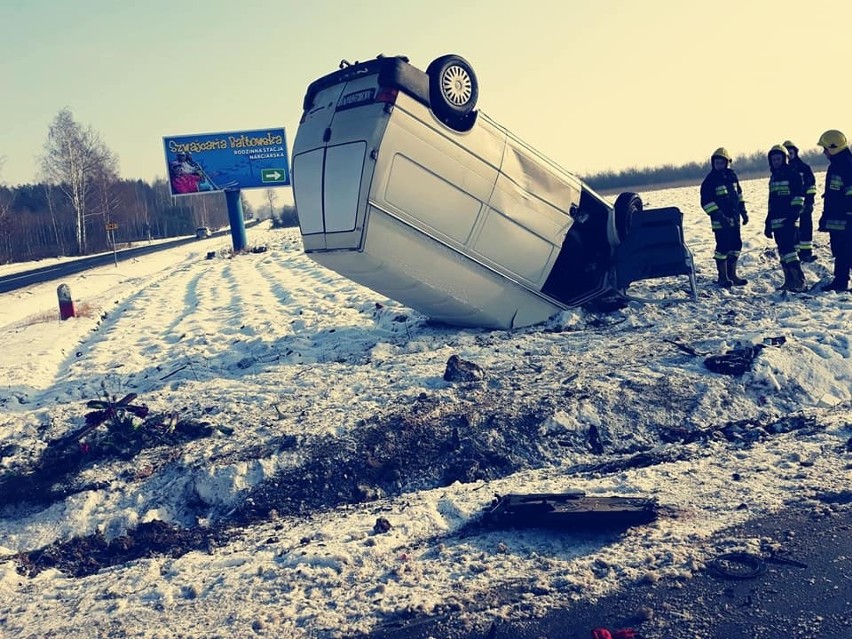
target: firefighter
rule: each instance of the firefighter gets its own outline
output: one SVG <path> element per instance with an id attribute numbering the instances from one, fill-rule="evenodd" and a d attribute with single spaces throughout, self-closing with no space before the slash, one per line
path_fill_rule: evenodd
<path id="1" fill-rule="evenodd" d="M 788 140 L 783 143 L 789 154 L 789 165 L 801 175 L 805 194 L 805 201 L 799 221 L 799 228 L 797 250 L 800 262 L 812 262 L 817 259 L 813 254 L 813 222 L 812 215 L 814 208 L 814 202 L 817 189 L 814 174 L 810 166 L 800 158 L 798 147 L 792 141 Z"/>
<path id="2" fill-rule="evenodd" d="M 804 205 L 805 197 L 801 175 L 787 163 L 788 153 L 784 145 L 774 145 L 767 154 L 770 171 L 768 208 L 764 232 L 766 237 L 775 239 L 785 279 L 779 290 L 798 292 L 805 290 L 805 279 L 797 251 L 798 231 L 797 224 Z"/>
<path id="3" fill-rule="evenodd" d="M 727 288 L 745 285 L 748 281 L 737 276 L 737 264 L 742 247 L 740 219 L 745 226 L 749 221 L 739 181 L 734 171 L 730 168 L 731 156 L 725 148 L 720 147 L 711 154 L 711 170 L 702 183 L 700 189 L 700 199 L 702 208 L 709 215 L 716 242 L 714 257 L 717 267 L 718 276 L 717 283 L 720 287 Z"/>
<path id="4" fill-rule="evenodd" d="M 831 249 L 834 260 L 834 280 L 822 288 L 823 290 L 842 291 L 848 290 L 850 273 L 852 269 L 852 155 L 845 135 L 837 130 L 828 130 L 822 134 L 818 142 L 830 162 L 825 179 L 825 188 L 823 196 L 823 211 L 819 221 L 818 231 L 829 233 Z"/>

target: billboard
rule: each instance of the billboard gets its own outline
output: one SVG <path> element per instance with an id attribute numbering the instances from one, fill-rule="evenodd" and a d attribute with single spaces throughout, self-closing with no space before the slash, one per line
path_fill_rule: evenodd
<path id="1" fill-rule="evenodd" d="M 282 127 L 233 132 L 209 133 L 164 137 L 164 148 L 170 188 L 172 196 L 186 195 L 252 188 L 262 188 L 286 186 L 290 184 L 290 178 L 285 131 Z"/>

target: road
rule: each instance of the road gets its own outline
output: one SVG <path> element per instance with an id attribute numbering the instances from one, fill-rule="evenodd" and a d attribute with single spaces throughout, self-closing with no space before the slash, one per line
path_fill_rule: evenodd
<path id="1" fill-rule="evenodd" d="M 72 260 L 49 266 L 0 277 L 0 294 L 28 286 L 61 278 L 93 268 L 131 259 L 184 244 L 199 241 L 195 236 L 191 236 L 158 243 L 121 250 L 114 253 L 108 253 Z M 228 228 L 212 233 L 211 237 L 229 234 Z"/>

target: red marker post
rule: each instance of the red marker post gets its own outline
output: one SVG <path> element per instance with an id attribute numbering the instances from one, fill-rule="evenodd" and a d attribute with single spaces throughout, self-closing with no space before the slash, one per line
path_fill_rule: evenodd
<path id="1" fill-rule="evenodd" d="M 60 319 L 65 320 L 72 317 L 76 317 L 76 313 L 74 304 L 69 287 L 65 284 L 61 284 L 57 289 L 60 314 Z"/>

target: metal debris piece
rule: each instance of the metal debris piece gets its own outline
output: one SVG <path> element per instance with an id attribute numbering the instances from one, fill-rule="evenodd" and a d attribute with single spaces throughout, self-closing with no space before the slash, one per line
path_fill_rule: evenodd
<path id="1" fill-rule="evenodd" d="M 746 552 L 730 552 L 719 555 L 708 564 L 708 569 L 714 576 L 731 579 L 747 579 L 754 578 L 766 572 L 766 563 L 760 556 Z"/>
<path id="2" fill-rule="evenodd" d="M 655 499 L 611 496 L 607 497 L 587 497 L 583 491 L 571 491 L 563 493 L 523 494 L 510 494 L 499 498 L 485 514 L 484 523 L 496 527 L 555 527 L 569 529 L 590 529 L 625 528 L 635 525 L 649 523 L 657 518 L 658 506 Z"/>
<path id="3" fill-rule="evenodd" d="M 766 348 L 761 343 L 757 345 L 731 350 L 722 355 L 716 355 L 709 357 L 704 360 L 705 367 L 716 373 L 734 376 L 741 376 L 750 370 L 753 361 L 762 348 Z"/>

